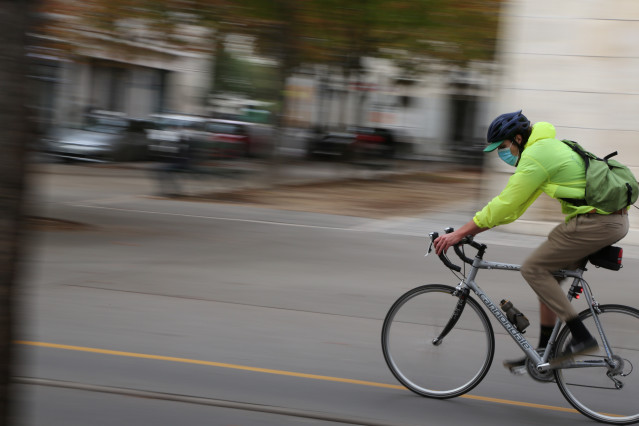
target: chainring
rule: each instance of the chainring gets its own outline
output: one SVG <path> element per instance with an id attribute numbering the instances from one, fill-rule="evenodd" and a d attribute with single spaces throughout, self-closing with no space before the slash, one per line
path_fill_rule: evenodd
<path id="1" fill-rule="evenodd" d="M 529 357 L 526 361 L 526 368 L 528 373 L 530 377 L 537 381 L 546 383 L 554 381 L 554 375 L 553 370 L 548 370 L 544 372 L 538 371 L 536 365 L 533 360 L 532 361 Z M 541 356 L 543 355 L 544 349 L 536 349 L 537 353 Z"/>

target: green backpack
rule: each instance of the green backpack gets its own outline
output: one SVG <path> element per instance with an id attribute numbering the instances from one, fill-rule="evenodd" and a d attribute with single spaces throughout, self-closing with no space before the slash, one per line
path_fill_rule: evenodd
<path id="1" fill-rule="evenodd" d="M 611 213 L 627 207 L 635 203 L 639 195 L 639 186 L 635 177 L 628 167 L 610 158 L 617 155 L 616 151 L 601 158 L 583 149 L 577 142 L 566 140 L 561 141 L 573 149 L 584 161 L 586 173 L 585 199 L 562 199 L 576 206 L 585 205 L 591 206 Z"/>

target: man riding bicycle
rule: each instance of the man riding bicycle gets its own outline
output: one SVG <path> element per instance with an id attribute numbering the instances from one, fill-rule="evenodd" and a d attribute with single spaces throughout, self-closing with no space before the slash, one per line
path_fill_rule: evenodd
<path id="1" fill-rule="evenodd" d="M 544 348 L 548 342 L 557 317 L 566 323 L 572 334 L 571 342 L 555 361 L 598 350 L 598 344 L 580 320 L 552 272 L 561 269 L 574 269 L 585 265 L 587 256 L 621 239 L 627 234 L 629 226 L 627 207 L 611 213 L 586 205 L 575 206 L 564 199 L 584 200 L 586 183 L 584 161 L 567 145 L 555 138 L 556 134 L 554 126 L 546 122 L 539 122 L 533 125 L 520 111 L 502 114 L 493 121 L 488 129 L 486 153 L 497 150 L 500 158 L 509 165 L 516 167 L 505 188 L 467 223 L 453 232 L 441 236 L 433 242 L 437 255 L 445 252 L 468 235 L 474 235 L 496 226 L 513 222 L 523 214 L 542 192 L 559 201 L 566 221 L 555 227 L 544 242 L 531 254 L 521 267 L 522 276 L 538 296 L 540 303 L 540 333 L 539 348 Z M 520 359 L 505 361 L 504 365 L 512 371 L 525 365 L 526 357 Z"/>

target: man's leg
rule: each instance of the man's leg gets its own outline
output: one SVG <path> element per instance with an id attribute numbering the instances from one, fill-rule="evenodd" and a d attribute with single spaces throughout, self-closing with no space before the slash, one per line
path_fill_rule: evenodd
<path id="1" fill-rule="evenodd" d="M 542 302 L 540 300 L 540 321 L 541 325 L 549 326 L 554 327 L 557 317 L 557 315 L 549 308 Z"/>
<path id="2" fill-rule="evenodd" d="M 579 351 L 583 344 L 592 346 L 593 342 L 596 348 L 596 342 L 577 317 L 577 313 L 568 300 L 564 292 L 558 284 L 552 272 L 562 268 L 572 268 L 588 256 L 601 248 L 616 242 L 625 236 L 628 230 L 628 220 L 627 215 L 593 215 L 579 216 L 564 224 L 559 225 L 549 234 L 548 239 L 523 263 L 521 273 L 540 299 L 540 317 L 542 326 L 554 326 L 555 314 L 567 324 L 571 330 L 575 350 Z"/>
<path id="3" fill-rule="evenodd" d="M 551 272 L 563 268 L 578 264 L 589 255 L 606 246 L 614 243 L 626 235 L 628 228 L 628 220 L 627 215 L 592 215 L 579 216 L 564 224 L 559 225 L 553 229 L 544 243 L 536 249 L 533 253 L 523 264 L 521 270 L 522 275 L 537 294 L 542 302 L 563 321 L 575 318 L 577 314 Z"/>

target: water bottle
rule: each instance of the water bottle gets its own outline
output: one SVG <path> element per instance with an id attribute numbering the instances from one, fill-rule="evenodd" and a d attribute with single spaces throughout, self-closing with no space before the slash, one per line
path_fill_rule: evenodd
<path id="1" fill-rule="evenodd" d="M 523 332 L 528 327 L 530 323 L 523 313 L 513 306 L 512 302 L 505 300 L 501 300 L 500 305 L 501 309 L 505 312 L 508 319 L 517 329 L 519 332 Z"/>

